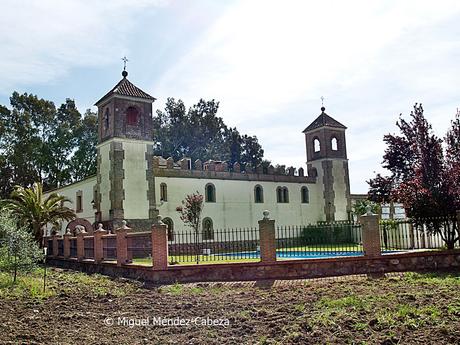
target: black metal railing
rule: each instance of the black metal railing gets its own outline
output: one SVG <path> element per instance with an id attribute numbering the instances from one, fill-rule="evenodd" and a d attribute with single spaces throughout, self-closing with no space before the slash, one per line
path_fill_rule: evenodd
<path id="1" fill-rule="evenodd" d="M 58 252 L 58 256 L 64 256 L 64 244 L 63 239 L 59 239 L 57 240 Z"/>
<path id="2" fill-rule="evenodd" d="M 283 259 L 301 259 L 342 256 L 352 256 L 363 255 L 362 242 L 362 229 L 360 224 L 351 222 L 341 222 L 327 223 L 321 222 L 317 224 L 294 226 L 281 226 L 277 227 L 276 241 L 277 257 Z"/>
<path id="3" fill-rule="evenodd" d="M 85 237 L 83 242 L 84 244 L 84 257 L 87 259 L 94 259 L 94 237 L 90 236 L 92 237 Z"/>
<path id="4" fill-rule="evenodd" d="M 48 239 L 47 242 L 47 256 L 51 256 L 55 255 L 53 253 L 53 241 L 52 239 Z"/>
<path id="5" fill-rule="evenodd" d="M 102 236 L 103 248 L 103 260 L 117 260 L 117 246 L 116 235 L 109 234 L 111 235 L 106 235 Z"/>
<path id="6" fill-rule="evenodd" d="M 73 258 L 77 258 L 77 239 L 75 238 L 70 238 L 69 241 L 70 253 L 70 257 Z"/>
<path id="7" fill-rule="evenodd" d="M 128 233 L 126 239 L 127 246 L 128 260 L 135 263 L 152 265 L 152 237 L 151 232 L 134 232 L 132 233 Z"/>
<path id="8" fill-rule="evenodd" d="M 173 240 L 169 242 L 169 260 L 170 264 L 190 263 L 213 263 L 232 262 L 241 260 L 250 261 L 260 261 L 259 236 L 259 228 L 238 228 L 202 231 L 196 232 L 192 229 L 185 229 L 181 231 L 176 231 Z"/>
<path id="9" fill-rule="evenodd" d="M 456 248 L 460 247 L 460 242 L 458 238 L 460 234 L 458 221 L 456 217 L 438 217 L 419 219 L 393 219 L 381 220 L 379 224 L 382 249 L 385 251 L 406 250 L 427 249 L 439 249 L 447 247 L 447 242 L 451 241 Z"/>

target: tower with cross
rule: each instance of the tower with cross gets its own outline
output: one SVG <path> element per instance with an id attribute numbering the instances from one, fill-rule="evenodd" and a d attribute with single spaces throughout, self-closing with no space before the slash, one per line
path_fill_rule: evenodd
<path id="1" fill-rule="evenodd" d="M 345 126 L 325 113 L 324 97 L 321 97 L 322 104 L 321 109 L 321 114 L 302 132 L 305 134 L 307 158 L 308 175 L 317 177 L 317 183 L 321 185 L 322 192 L 320 198 L 324 208 L 325 220 L 330 221 L 348 219 L 351 211 L 350 189 L 347 152 L 346 145 Z"/>
<path id="2" fill-rule="evenodd" d="M 149 180 L 146 173 L 151 160 L 153 150 L 152 105 L 156 99 L 136 86 L 127 79 L 128 75 L 126 68 L 127 58 L 122 57 L 123 65 L 122 78 L 111 90 L 95 103 L 98 108 L 99 131 L 98 135 L 97 156 L 97 183 L 94 189 L 94 206 L 96 210 L 96 220 L 103 222 L 110 228 L 117 228 L 128 213 L 131 218 L 151 220 L 156 214 L 142 201 L 152 197 L 146 194 L 149 189 Z"/>

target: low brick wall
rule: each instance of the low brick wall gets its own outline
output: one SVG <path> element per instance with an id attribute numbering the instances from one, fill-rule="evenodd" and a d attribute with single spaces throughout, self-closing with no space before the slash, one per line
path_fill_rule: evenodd
<path id="1" fill-rule="evenodd" d="M 235 263 L 203 265 L 170 266 L 165 270 L 153 270 L 152 268 L 133 264 L 120 266 L 109 263 L 96 264 L 91 260 L 79 261 L 69 259 L 57 259 L 49 258 L 48 263 L 53 266 L 77 270 L 89 273 L 99 273 L 111 276 L 118 276 L 163 284 L 178 282 L 237 281 L 247 281 L 273 279 L 297 279 L 358 274 L 380 274 L 390 272 L 451 270 L 460 271 L 460 250 L 436 252 L 431 251 L 383 255 L 378 257 L 354 257 L 322 259 L 315 259 L 280 261 L 268 264 L 258 263 Z"/>

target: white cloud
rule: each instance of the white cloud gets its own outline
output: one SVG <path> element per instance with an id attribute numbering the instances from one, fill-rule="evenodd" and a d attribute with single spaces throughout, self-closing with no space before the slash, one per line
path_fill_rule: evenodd
<path id="1" fill-rule="evenodd" d="M 125 49 L 124 35 L 131 30 L 135 22 L 135 14 L 144 9 L 165 5 L 166 1 L 160 0 L 148 0 L 84 1 L 70 0 L 62 1 L 56 0 L 24 1 L 8 0 L 2 2 L 2 9 L 0 13 L 0 46 L 2 50 L 0 58 L 0 68 L 2 75 L 0 82 L 0 91 L 10 92 L 13 87 L 23 84 L 38 84 L 52 81 L 67 72 L 73 67 L 84 66 L 102 66 L 120 55 Z"/>
<path id="2" fill-rule="evenodd" d="M 221 101 L 220 115 L 230 124 L 258 136 L 266 150 L 266 155 L 276 162 L 297 166 L 305 161 L 304 140 L 300 131 L 319 114 L 320 95 L 326 96 L 327 111 L 338 120 L 348 126 L 348 147 L 351 169 L 352 192 L 365 192 L 365 181 L 379 168 L 384 147 L 381 139 L 386 132 L 395 131 L 394 125 L 400 112 L 409 112 L 413 103 L 421 100 L 432 105 L 434 99 L 455 109 L 453 93 L 458 89 L 456 79 L 460 71 L 457 61 L 451 57 L 460 52 L 458 35 L 450 31 L 458 25 L 454 20 L 460 11 L 459 1 L 432 2 L 428 1 L 320 1 L 241 1 L 216 22 L 198 44 L 175 65 L 166 70 L 153 87 L 161 99 L 172 95 L 183 99 L 189 104 L 202 98 L 214 98 Z M 437 104 L 429 112 L 437 114 Z"/>

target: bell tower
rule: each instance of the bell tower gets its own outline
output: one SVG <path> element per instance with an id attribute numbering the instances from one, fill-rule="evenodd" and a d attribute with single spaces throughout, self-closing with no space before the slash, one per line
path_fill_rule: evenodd
<path id="1" fill-rule="evenodd" d="M 322 106 L 320 115 L 303 131 L 306 141 L 307 163 L 309 175 L 315 175 L 318 177 L 317 182 L 322 185 L 324 204 L 325 221 L 345 220 L 349 219 L 349 214 L 351 210 L 350 195 L 350 190 L 345 130 L 346 132 L 346 127 L 325 113 L 325 107 Z"/>
<path id="2" fill-rule="evenodd" d="M 154 215 L 149 208 L 151 198 L 150 193 L 152 178 L 149 174 L 149 167 L 153 149 L 152 104 L 156 99 L 140 89 L 127 79 L 128 73 L 125 66 L 121 80 L 105 95 L 94 104 L 98 107 L 97 181 L 94 192 L 94 203 L 96 210 L 96 221 L 104 223 L 107 228 L 117 228 L 124 219 L 139 224 L 140 220 L 153 219 Z"/>

